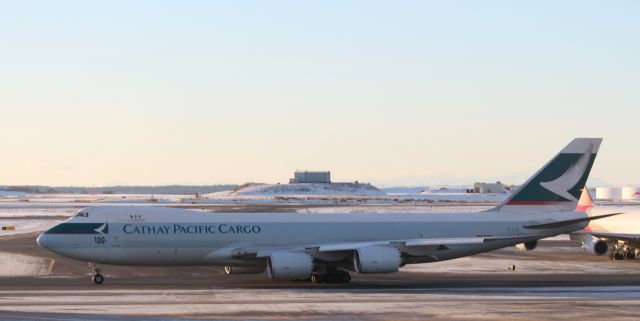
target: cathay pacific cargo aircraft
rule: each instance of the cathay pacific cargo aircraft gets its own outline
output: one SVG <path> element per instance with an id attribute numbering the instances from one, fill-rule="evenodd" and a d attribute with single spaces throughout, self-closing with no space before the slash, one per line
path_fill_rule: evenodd
<path id="1" fill-rule="evenodd" d="M 58 254 L 91 263 L 94 268 L 93 282 L 100 284 L 104 281 L 97 264 L 138 265 L 142 266 L 203 265 L 225 266 L 227 273 L 259 273 L 266 271 L 271 279 L 310 280 L 315 283 L 345 283 L 351 280 L 349 272 L 366 273 L 393 273 L 406 264 L 427 263 L 463 257 L 519 244 L 533 249 L 539 239 L 584 229 L 590 220 L 613 215 L 590 216 L 575 210 L 581 190 L 585 185 L 602 139 L 579 138 L 574 140 L 498 207 L 488 211 L 473 213 L 358 213 L 354 214 L 272 213 L 222 214 L 161 207 L 92 207 L 81 210 L 73 217 L 55 226 L 38 237 L 38 244 Z"/>

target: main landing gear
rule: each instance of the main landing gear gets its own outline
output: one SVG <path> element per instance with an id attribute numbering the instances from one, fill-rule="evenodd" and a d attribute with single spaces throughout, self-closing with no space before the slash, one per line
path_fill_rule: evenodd
<path id="1" fill-rule="evenodd" d="M 311 282 L 314 284 L 345 284 L 350 282 L 351 278 L 350 274 L 346 271 L 337 269 L 328 269 L 325 274 L 321 274 L 314 272 L 311 277 Z"/>
<path id="2" fill-rule="evenodd" d="M 98 265 L 94 263 L 90 263 L 91 268 L 92 266 L 93 272 L 92 280 L 95 284 L 99 285 L 103 283 L 104 279 L 103 275 L 101 273 L 100 275 L 100 270 Z"/>
<path id="3" fill-rule="evenodd" d="M 636 259 L 638 256 L 638 250 L 630 247 L 628 246 L 614 246 L 609 253 L 609 257 L 611 260 L 615 260 Z"/>

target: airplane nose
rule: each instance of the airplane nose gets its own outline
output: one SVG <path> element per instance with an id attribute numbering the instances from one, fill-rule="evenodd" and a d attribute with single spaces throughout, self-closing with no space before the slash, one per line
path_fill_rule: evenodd
<path id="1" fill-rule="evenodd" d="M 50 238 L 51 237 L 43 233 L 38 236 L 37 241 L 38 245 L 45 248 L 48 248 L 48 245 Z"/>

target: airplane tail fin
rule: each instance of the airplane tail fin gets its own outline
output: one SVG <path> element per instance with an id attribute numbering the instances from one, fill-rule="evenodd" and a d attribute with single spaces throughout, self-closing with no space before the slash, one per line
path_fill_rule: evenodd
<path id="1" fill-rule="evenodd" d="M 581 190 L 584 188 L 602 140 L 601 138 L 577 138 L 572 141 L 519 188 L 506 200 L 493 210 L 502 211 L 576 211 Z"/>
<path id="2" fill-rule="evenodd" d="M 582 192 L 578 203 L 576 209 L 576 211 L 586 212 L 589 213 L 591 209 L 594 205 L 593 200 L 590 193 L 588 189 L 589 188 L 585 186 L 582 190 Z"/>

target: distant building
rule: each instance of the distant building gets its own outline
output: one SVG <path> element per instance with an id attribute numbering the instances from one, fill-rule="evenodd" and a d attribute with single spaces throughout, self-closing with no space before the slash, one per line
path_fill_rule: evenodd
<path id="1" fill-rule="evenodd" d="M 497 182 L 495 183 L 475 183 L 474 185 L 473 192 L 476 193 L 504 193 L 505 189 L 505 187 L 501 182 Z"/>
<path id="2" fill-rule="evenodd" d="M 597 187 L 595 190 L 595 199 L 600 200 L 619 201 L 636 200 L 640 200 L 640 186 L 630 185 L 619 187 Z"/>
<path id="3" fill-rule="evenodd" d="M 597 187 L 596 190 L 596 199 L 599 200 L 605 200 L 618 201 L 622 199 L 622 189 L 619 187 Z"/>
<path id="4" fill-rule="evenodd" d="M 290 179 L 290 183 L 331 183 L 330 175 L 330 171 L 308 171 L 296 171 L 294 174 L 294 178 Z"/>

